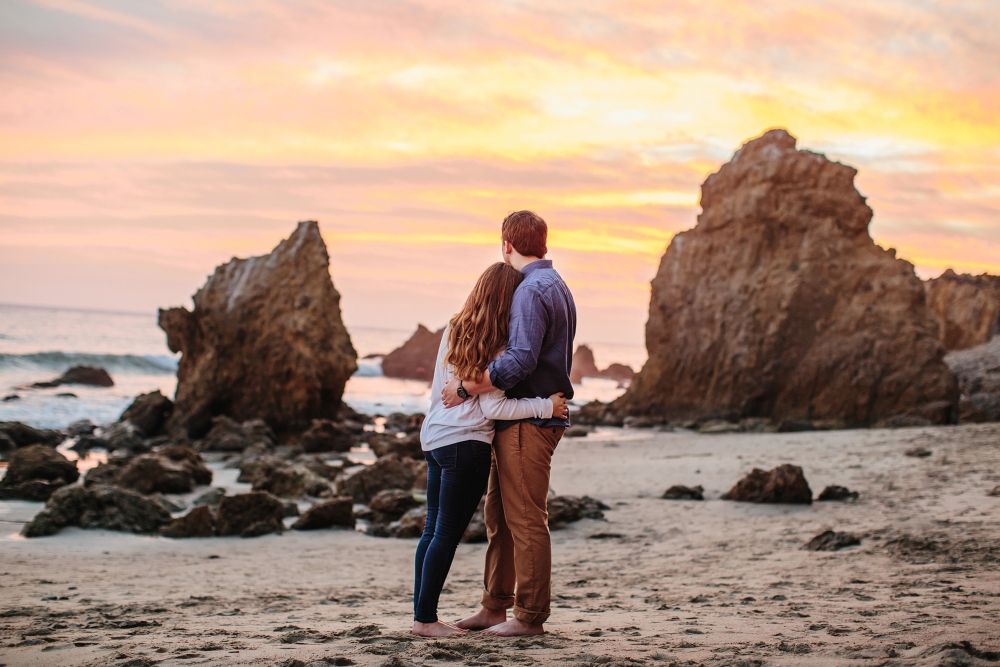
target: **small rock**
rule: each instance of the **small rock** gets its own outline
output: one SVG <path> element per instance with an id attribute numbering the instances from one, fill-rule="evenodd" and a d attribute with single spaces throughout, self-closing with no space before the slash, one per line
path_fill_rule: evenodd
<path id="1" fill-rule="evenodd" d="M 353 512 L 353 500 L 348 497 L 339 497 L 315 505 L 305 512 L 291 527 L 295 530 L 311 530 L 331 528 L 336 526 L 350 528 L 355 527 L 355 518 Z"/>
<path id="2" fill-rule="evenodd" d="M 325 419 L 313 419 L 310 428 L 304 432 L 300 438 L 299 443 L 305 453 L 338 452 L 348 452 L 357 442 L 351 431 L 346 427 L 331 420 Z"/>
<path id="3" fill-rule="evenodd" d="M 110 459 L 88 473 L 85 484 L 89 486 L 96 483 L 109 484 L 134 490 L 145 495 L 156 493 L 172 493 L 179 494 L 191 492 L 195 486 L 211 483 L 213 475 L 211 470 L 206 467 L 200 454 L 185 445 L 170 445 L 154 453 L 145 454 L 128 459 Z"/>
<path id="4" fill-rule="evenodd" d="M 79 477 L 76 463 L 69 461 L 61 454 L 49 446 L 38 444 L 19 449 L 11 455 L 6 475 L 0 481 L 0 498 L 39 501 L 45 501 L 59 488 L 76 481 Z"/>
<path id="5" fill-rule="evenodd" d="M 427 512 L 426 506 L 420 506 L 412 509 L 408 511 L 398 520 L 391 523 L 388 529 L 389 535 L 396 538 L 407 539 L 420 537 L 424 530 Z"/>
<path id="6" fill-rule="evenodd" d="M 174 520 L 167 526 L 161 529 L 160 534 L 166 537 L 177 538 L 211 537 L 216 534 L 214 518 L 211 511 L 207 505 L 198 505 L 187 514 Z"/>
<path id="7" fill-rule="evenodd" d="M 812 493 L 800 467 L 789 464 L 784 464 L 769 471 L 755 469 L 736 484 L 722 499 L 746 502 L 798 504 L 812 504 Z"/>
<path id="8" fill-rule="evenodd" d="M 276 440 L 273 433 L 262 420 L 251 420 L 241 424 L 224 415 L 212 418 L 212 426 L 200 442 L 200 449 L 204 451 L 242 451 L 258 442 L 262 443 L 269 449 L 273 448 Z"/>
<path id="9" fill-rule="evenodd" d="M 739 425 L 723 420 L 710 420 L 698 427 L 697 432 L 703 434 L 721 434 L 737 432 L 740 430 Z"/>
<path id="10" fill-rule="evenodd" d="M 909 449 L 904 452 L 905 456 L 909 457 L 922 458 L 929 457 L 932 455 L 932 451 L 927 449 L 919 446 L 914 448 Z"/>
<path id="11" fill-rule="evenodd" d="M 369 507 L 373 510 L 388 516 L 393 520 L 398 519 L 409 510 L 418 505 L 418 503 L 411 492 L 398 489 L 388 489 L 378 493 L 369 503 Z"/>
<path id="12" fill-rule="evenodd" d="M 370 448 L 379 457 L 395 454 L 399 456 L 422 460 L 424 456 L 421 446 L 419 431 L 400 437 L 393 433 L 377 434 L 370 434 L 367 439 Z"/>
<path id="13" fill-rule="evenodd" d="M 58 393 L 57 392 L 56 397 L 65 398 L 77 398 L 79 397 L 75 394 L 71 392 L 61 392 L 63 393 Z"/>
<path id="14" fill-rule="evenodd" d="M 300 515 L 300 511 L 298 505 L 295 501 L 291 500 L 283 500 L 284 512 L 284 518 L 297 517 Z"/>
<path id="15" fill-rule="evenodd" d="M 230 496 L 224 496 L 220 501 L 216 516 L 217 531 L 220 536 L 240 535 L 249 537 L 264 534 L 261 530 L 279 533 L 283 531 L 284 506 L 281 500 L 267 492 L 252 492 Z"/>
<path id="16" fill-rule="evenodd" d="M 387 489 L 394 489 L 411 490 L 414 486 L 416 476 L 414 470 L 407 462 L 396 455 L 392 454 L 380 458 L 373 464 L 369 466 L 359 466 L 346 470 L 344 474 L 337 479 L 337 488 L 342 494 L 352 496 L 357 503 L 367 503 L 380 491 Z"/>
<path id="17" fill-rule="evenodd" d="M 21 397 L 17 394 L 8 394 L 3 397 L 3 402 L 6 402 L 20 400 Z"/>
<path id="18" fill-rule="evenodd" d="M 74 366 L 67 370 L 62 376 L 51 381 L 34 383 L 31 387 L 38 388 L 49 388 L 56 387 L 67 384 L 76 384 L 92 386 L 109 387 L 114 386 L 114 382 L 105 369 L 86 366 Z"/>
<path id="19" fill-rule="evenodd" d="M 253 490 L 269 492 L 276 496 L 283 498 L 298 498 L 306 496 L 320 497 L 329 496 L 332 492 L 329 482 L 313 473 L 305 467 L 296 465 L 276 468 L 267 476 L 253 484 Z"/>
<path id="20" fill-rule="evenodd" d="M 147 451 L 151 448 L 145 443 L 142 433 L 130 421 L 125 421 L 102 426 L 98 435 L 106 441 L 108 451 L 124 450 L 135 453 L 142 453 Z"/>
<path id="21" fill-rule="evenodd" d="M 91 435 L 79 435 L 77 440 L 69 449 L 79 454 L 85 454 L 93 449 L 107 449 L 109 445 L 108 440 Z"/>
<path id="22" fill-rule="evenodd" d="M 82 419 L 70 423 L 66 429 L 67 436 L 76 437 L 86 435 L 92 435 L 96 429 L 96 425 L 88 419 Z"/>
<path id="23" fill-rule="evenodd" d="M 129 421 L 146 436 L 151 437 L 160 433 L 167 419 L 173 411 L 174 404 L 170 399 L 162 395 L 160 391 L 156 391 L 138 396 L 133 402 L 122 414 L 118 421 Z"/>
<path id="24" fill-rule="evenodd" d="M 63 435 L 56 431 L 44 429 L 36 429 L 20 422 L 13 421 L 11 422 L 0 422 L 0 433 L 4 434 L 20 448 L 35 444 L 42 444 L 49 445 L 54 447 L 62 441 Z"/>
<path id="25" fill-rule="evenodd" d="M 572 438 L 585 437 L 590 434 L 590 430 L 587 426 L 575 425 L 567 428 L 564 433 L 564 437 Z"/>
<path id="26" fill-rule="evenodd" d="M 239 464 L 240 474 L 236 481 L 242 483 L 256 484 L 262 482 L 266 479 L 276 470 L 289 465 L 288 461 L 269 455 L 265 455 L 245 460 Z"/>
<path id="27" fill-rule="evenodd" d="M 159 493 L 149 495 L 150 499 L 160 504 L 173 514 L 187 509 L 187 504 L 182 501 L 176 499 L 172 499 Z"/>
<path id="28" fill-rule="evenodd" d="M 690 487 L 679 485 L 674 485 L 665 491 L 661 498 L 665 499 L 686 500 L 704 500 L 703 491 L 703 486 Z"/>
<path id="29" fill-rule="evenodd" d="M 995 487 L 989 492 L 988 496 L 995 497 L 1000 497 L 1000 485 L 999 485 Z"/>
<path id="30" fill-rule="evenodd" d="M 851 491 L 846 487 L 834 485 L 826 486 L 817 499 L 819 501 L 833 501 L 856 500 L 859 498 L 859 493 L 855 491 Z"/>
<path id="31" fill-rule="evenodd" d="M 819 551 L 836 551 L 851 546 L 859 545 L 862 540 L 853 534 L 845 532 L 836 532 L 832 530 L 827 530 L 818 534 L 802 547 L 804 550 Z"/>
<path id="32" fill-rule="evenodd" d="M 194 505 L 201 505 L 216 506 L 226 494 L 226 489 L 222 487 L 215 487 L 198 496 L 194 501 Z"/>
<path id="33" fill-rule="evenodd" d="M 570 496 L 556 496 L 548 499 L 548 522 L 550 527 L 560 527 L 567 523 L 574 522 L 584 518 L 597 519 L 604 519 L 603 510 L 610 509 L 610 507 L 599 501 L 587 496 L 580 497 Z"/>

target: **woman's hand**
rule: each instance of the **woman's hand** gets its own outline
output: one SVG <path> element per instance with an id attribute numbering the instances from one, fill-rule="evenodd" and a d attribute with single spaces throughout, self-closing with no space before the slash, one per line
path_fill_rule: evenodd
<path id="1" fill-rule="evenodd" d="M 569 410 L 568 405 L 563 393 L 559 392 L 550 396 L 549 398 L 552 402 L 553 406 L 553 418 L 559 418 L 564 419 L 568 417 Z"/>

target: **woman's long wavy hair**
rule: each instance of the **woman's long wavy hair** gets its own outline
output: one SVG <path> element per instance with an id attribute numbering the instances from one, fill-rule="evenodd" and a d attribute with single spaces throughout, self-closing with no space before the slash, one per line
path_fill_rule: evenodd
<path id="1" fill-rule="evenodd" d="M 487 366 L 505 347 L 508 341 L 511 305 L 514 293 L 523 278 L 521 272 L 506 264 L 498 262 L 490 266 L 480 277 L 460 312 L 450 320 L 448 335 L 448 351 L 445 358 L 445 364 L 450 365 L 455 376 L 460 379 L 473 379 L 486 370 Z"/>

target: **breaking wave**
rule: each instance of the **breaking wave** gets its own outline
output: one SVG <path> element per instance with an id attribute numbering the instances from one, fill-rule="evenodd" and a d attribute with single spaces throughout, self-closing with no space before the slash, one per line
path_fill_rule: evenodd
<path id="1" fill-rule="evenodd" d="M 123 373 L 158 374 L 176 374 L 178 359 L 167 355 L 128 355 L 77 353 L 55 351 L 29 354 L 18 354 L 0 353 L 0 370 L 44 370 L 56 372 L 63 372 L 72 366 L 81 365 L 100 367 L 112 372 Z"/>

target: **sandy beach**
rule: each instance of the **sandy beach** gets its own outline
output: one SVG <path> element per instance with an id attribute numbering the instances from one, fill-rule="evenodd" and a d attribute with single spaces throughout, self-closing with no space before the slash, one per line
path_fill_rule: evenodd
<path id="1" fill-rule="evenodd" d="M 1000 648 L 1000 499 L 987 494 L 1000 483 L 1000 424 L 777 434 L 709 434 L 603 428 L 585 438 L 563 440 L 554 461 L 553 489 L 560 494 L 591 495 L 610 505 L 606 521 L 584 520 L 554 533 L 554 609 L 544 638 L 500 640 L 473 635 L 437 641 L 410 636 L 413 540 L 381 539 L 350 531 L 290 532 L 251 539 L 221 538 L 178 540 L 70 528 L 53 537 L 28 540 L 15 536 L 21 525 L 41 504 L 6 502 L 1 524 L 0 663 L 7 665 L 275 665 L 279 664 L 466 665 L 963 665 L 996 662 Z M 786 461 L 802 466 L 815 495 L 830 483 L 860 492 L 857 502 L 816 502 L 809 506 L 754 505 L 717 499 L 752 467 L 770 468 Z M 456 619 L 476 608 L 485 546 L 462 544 L 440 605 L 443 619 Z M 835 552 L 810 552 L 800 546 L 825 528 L 856 533 L 862 545 Z M 706 501 L 665 501 L 658 496 L 671 484 L 703 485 Z M 931 451 L 930 457 L 907 457 L 903 452 L 918 446 Z"/>

